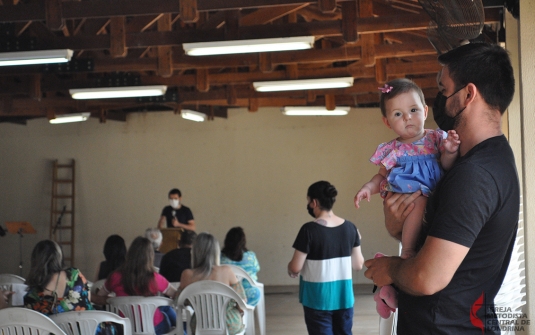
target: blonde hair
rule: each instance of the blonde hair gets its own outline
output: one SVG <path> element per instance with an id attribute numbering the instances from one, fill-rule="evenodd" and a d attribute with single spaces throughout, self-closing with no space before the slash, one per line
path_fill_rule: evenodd
<path id="1" fill-rule="evenodd" d="M 203 232 L 198 235 L 195 240 L 192 247 L 192 268 L 195 274 L 199 275 L 203 278 L 207 278 L 211 273 L 214 266 L 220 265 L 220 248 L 219 243 L 213 235 Z"/>

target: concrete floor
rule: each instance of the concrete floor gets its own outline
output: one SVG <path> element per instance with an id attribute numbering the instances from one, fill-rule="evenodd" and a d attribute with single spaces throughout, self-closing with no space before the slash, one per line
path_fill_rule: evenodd
<path id="1" fill-rule="evenodd" d="M 265 288 L 266 316 L 266 331 L 267 335 L 275 334 L 278 335 L 308 335 L 304 321 L 303 309 L 298 300 L 298 286 L 272 286 Z M 371 285 L 356 285 L 355 290 L 355 298 L 353 328 L 353 334 L 372 335 L 379 335 L 379 317 L 375 309 Z"/>

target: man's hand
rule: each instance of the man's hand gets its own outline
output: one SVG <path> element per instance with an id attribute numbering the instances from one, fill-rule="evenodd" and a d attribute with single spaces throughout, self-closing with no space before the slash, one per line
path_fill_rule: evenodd
<path id="1" fill-rule="evenodd" d="M 411 194 L 392 193 L 390 191 L 385 198 L 383 204 L 383 208 L 385 219 L 385 227 L 391 236 L 401 241 L 403 223 L 415 206 L 413 202 L 421 195 L 421 190 Z"/>
<path id="2" fill-rule="evenodd" d="M 401 258 L 397 257 L 381 257 L 367 260 L 364 264 L 368 269 L 364 273 L 365 277 L 370 278 L 375 285 L 380 287 L 391 284 L 394 282 L 390 275 L 391 269 L 401 263 Z"/>

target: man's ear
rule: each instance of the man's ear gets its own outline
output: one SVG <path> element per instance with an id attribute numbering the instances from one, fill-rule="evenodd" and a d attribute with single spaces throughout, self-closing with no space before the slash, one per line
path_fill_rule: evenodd
<path id="1" fill-rule="evenodd" d="M 382 119 L 383 123 L 390 129 L 391 129 L 391 126 L 390 126 L 387 118 L 383 116 Z"/>
<path id="2" fill-rule="evenodd" d="M 467 91 L 465 98 L 465 102 L 467 105 L 472 102 L 473 102 L 476 97 L 479 93 L 477 88 L 473 83 L 469 83 L 466 87 Z"/>

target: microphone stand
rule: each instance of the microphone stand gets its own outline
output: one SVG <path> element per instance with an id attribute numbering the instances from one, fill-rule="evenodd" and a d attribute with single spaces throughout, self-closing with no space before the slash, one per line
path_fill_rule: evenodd
<path id="1" fill-rule="evenodd" d="M 63 218 L 63 214 L 65 214 L 65 210 L 67 209 L 67 205 L 64 205 L 62 211 L 61 209 L 61 214 L 59 215 L 58 220 L 55 225 L 53 230 L 52 231 L 52 235 L 54 235 L 55 234 L 57 229 L 61 226 L 61 218 Z M 59 242 L 61 242 L 61 233 L 60 231 L 59 238 Z"/>
<path id="2" fill-rule="evenodd" d="M 21 278 L 23 275 L 22 273 L 23 271 L 22 251 L 22 247 L 23 229 L 19 227 L 18 234 L 20 236 L 19 243 L 19 259 L 20 261 L 19 266 L 20 274 Z"/>

